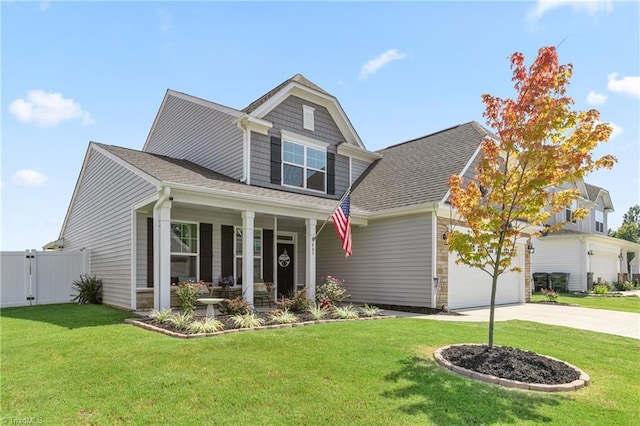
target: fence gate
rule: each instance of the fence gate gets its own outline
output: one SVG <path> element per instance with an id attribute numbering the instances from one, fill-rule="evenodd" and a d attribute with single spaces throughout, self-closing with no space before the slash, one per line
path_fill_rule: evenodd
<path id="1" fill-rule="evenodd" d="M 21 252 L 0 252 L 0 278 L 1 282 L 0 307 L 29 306 L 27 305 L 62 303 L 69 302 L 72 297 L 72 283 L 83 274 L 88 273 L 88 250 L 66 252 L 62 251 L 45 251 L 28 250 Z"/>

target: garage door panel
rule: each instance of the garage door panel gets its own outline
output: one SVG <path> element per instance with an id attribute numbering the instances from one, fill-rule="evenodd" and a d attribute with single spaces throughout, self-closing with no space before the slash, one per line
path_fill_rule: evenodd
<path id="1" fill-rule="evenodd" d="M 448 280 L 449 308 L 454 309 L 484 306 L 490 305 L 491 289 L 491 276 L 478 268 L 472 268 L 466 265 L 455 263 L 456 254 L 452 253 L 449 257 L 449 275 Z M 524 272 L 509 272 L 501 275 L 498 279 L 496 297 L 496 304 L 506 304 L 524 302 Z M 519 247 L 517 257 L 513 259 L 512 266 L 520 266 L 524 271 L 524 247 Z"/>

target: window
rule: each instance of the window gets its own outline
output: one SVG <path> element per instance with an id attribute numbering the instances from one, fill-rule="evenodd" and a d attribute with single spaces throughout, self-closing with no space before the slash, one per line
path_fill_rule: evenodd
<path id="1" fill-rule="evenodd" d="M 314 131 L 314 108 L 310 107 L 306 105 L 303 105 L 303 128 L 307 130 Z"/>
<path id="2" fill-rule="evenodd" d="M 282 165 L 283 169 L 282 178 L 282 184 L 322 192 L 326 192 L 326 151 L 300 144 L 287 141 L 283 141 L 282 155 L 283 157 Z"/>
<path id="3" fill-rule="evenodd" d="M 242 228 L 236 226 L 235 230 L 234 249 L 235 258 L 234 265 L 235 269 L 234 274 L 237 284 L 241 283 L 243 260 L 243 247 Z M 262 244 L 262 229 L 254 229 L 253 251 L 254 259 L 254 280 L 263 278 L 262 271 L 263 271 L 262 264 L 263 253 Z"/>
<path id="4" fill-rule="evenodd" d="M 596 232 L 604 232 L 604 213 L 600 210 L 596 210 L 595 212 L 595 216 Z"/>
<path id="5" fill-rule="evenodd" d="M 574 200 L 571 205 L 566 207 L 565 212 L 565 221 L 568 222 L 576 223 L 576 221 L 573 217 L 573 211 L 577 209 L 577 201 Z"/>
<path id="6" fill-rule="evenodd" d="M 171 277 L 180 281 L 188 279 L 197 280 L 198 236 L 198 226 L 194 223 L 185 223 L 171 222 Z"/>

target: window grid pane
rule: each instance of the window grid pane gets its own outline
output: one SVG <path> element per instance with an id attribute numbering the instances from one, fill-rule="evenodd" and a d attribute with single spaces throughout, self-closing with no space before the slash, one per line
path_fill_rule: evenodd
<path id="1" fill-rule="evenodd" d="M 283 169 L 283 183 L 287 185 L 297 186 L 300 187 L 304 187 L 303 176 L 303 168 L 294 166 L 288 164 L 284 164 Z"/>

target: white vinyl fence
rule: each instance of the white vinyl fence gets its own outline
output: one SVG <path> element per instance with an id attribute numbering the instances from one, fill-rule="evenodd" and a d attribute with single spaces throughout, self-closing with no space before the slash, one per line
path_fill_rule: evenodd
<path id="1" fill-rule="evenodd" d="M 78 251 L 45 251 L 28 250 L 21 252 L 0 252 L 0 308 L 41 304 L 49 304 L 70 302 L 72 293 L 72 283 L 82 275 L 88 273 L 88 265 L 89 255 L 88 250 Z"/>

